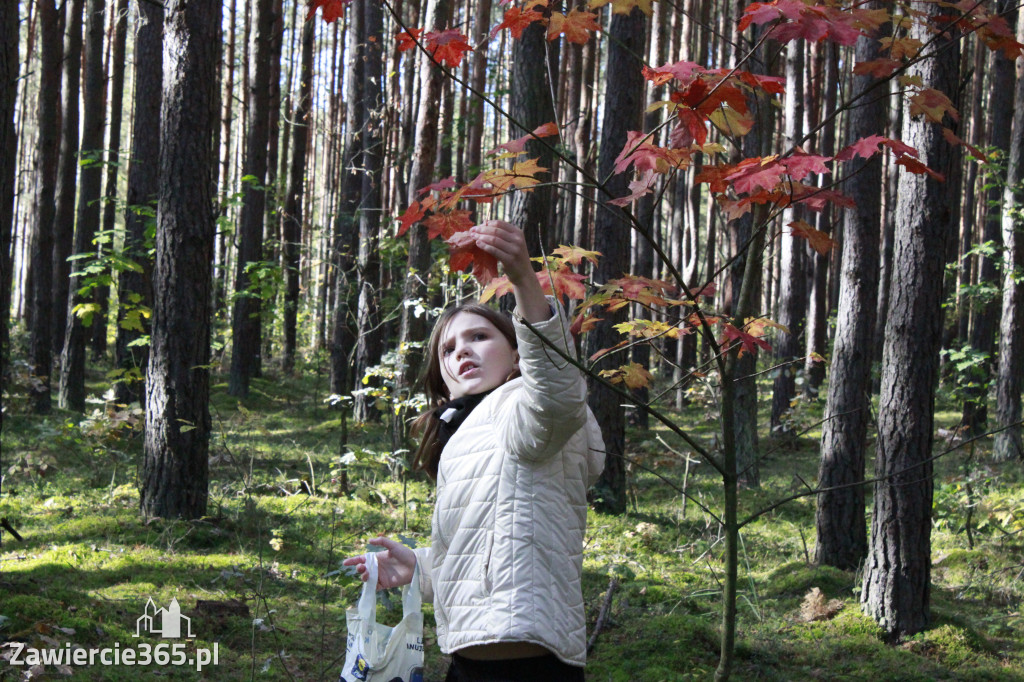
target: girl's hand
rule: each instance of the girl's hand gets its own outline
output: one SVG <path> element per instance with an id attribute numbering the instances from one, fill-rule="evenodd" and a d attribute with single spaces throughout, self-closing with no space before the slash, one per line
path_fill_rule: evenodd
<path id="1" fill-rule="evenodd" d="M 378 567 L 378 575 L 377 590 L 404 586 L 411 582 L 416 563 L 416 556 L 412 549 L 387 537 L 379 537 L 367 542 L 371 545 L 385 547 L 386 551 L 375 553 Z M 356 566 L 360 579 L 366 583 L 368 579 L 365 554 L 345 559 L 342 563 L 346 566 Z"/>
<path id="2" fill-rule="evenodd" d="M 519 286 L 528 278 L 535 278 L 524 236 L 521 230 L 507 222 L 499 220 L 489 220 L 472 227 L 469 231 L 475 236 L 477 247 L 496 258 L 502 264 L 505 273 L 513 285 Z"/>
<path id="3" fill-rule="evenodd" d="M 470 231 L 475 237 L 476 245 L 485 252 L 493 256 L 501 263 L 508 278 L 514 289 L 519 315 L 527 321 L 534 324 L 549 320 L 552 314 L 551 309 L 544 295 L 532 266 L 524 235 L 521 230 L 507 222 L 498 220 L 488 220 L 483 223 L 472 227 Z"/>

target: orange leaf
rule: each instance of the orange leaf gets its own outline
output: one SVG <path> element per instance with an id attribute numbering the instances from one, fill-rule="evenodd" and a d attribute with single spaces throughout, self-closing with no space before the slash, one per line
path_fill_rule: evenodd
<path id="1" fill-rule="evenodd" d="M 521 38 L 523 31 L 531 24 L 536 21 L 541 21 L 544 17 L 542 13 L 531 9 L 521 10 L 517 7 L 512 7 L 505 13 L 502 21 L 491 30 L 490 37 L 492 39 L 504 28 L 509 28 L 513 38 L 517 39 Z"/>
<path id="2" fill-rule="evenodd" d="M 597 264 L 597 258 L 602 255 L 597 251 L 588 251 L 576 246 L 559 245 L 559 247 L 553 250 L 552 254 L 558 256 L 566 263 L 570 265 L 580 265 L 584 259 L 588 260 L 592 263 Z"/>
<path id="3" fill-rule="evenodd" d="M 397 49 L 399 52 L 403 52 L 413 48 L 416 46 L 416 42 L 420 37 L 424 29 L 421 28 L 417 29 L 413 28 L 408 31 L 399 32 L 396 36 L 396 40 L 398 41 Z"/>
<path id="4" fill-rule="evenodd" d="M 307 20 L 312 19 L 316 12 L 317 8 L 321 8 L 322 18 L 325 23 L 333 23 L 343 14 L 345 5 L 351 0 L 311 0 L 307 16 Z"/>
<path id="5" fill-rule="evenodd" d="M 788 223 L 788 227 L 792 228 L 791 232 L 792 236 L 800 238 L 806 239 L 811 247 L 813 249 L 820 254 L 825 255 L 835 246 L 835 242 L 825 233 L 812 227 L 809 223 L 801 219 Z"/>
<path id="6" fill-rule="evenodd" d="M 907 155 L 903 155 L 896 160 L 896 164 L 902 166 L 912 173 L 917 174 L 926 174 L 940 182 L 945 182 L 945 176 L 931 169 L 921 162 Z"/>
<path id="7" fill-rule="evenodd" d="M 431 54 L 435 62 L 442 63 L 451 68 L 458 67 L 465 53 L 474 49 L 466 41 L 466 37 L 456 29 L 450 29 L 440 32 L 429 32 L 424 37 L 427 51 Z"/>
<path id="8" fill-rule="evenodd" d="M 600 31 L 600 27 L 595 21 L 597 15 L 590 12 L 582 12 L 574 8 L 566 15 L 556 12 L 552 12 L 549 22 L 547 37 L 549 41 L 555 40 L 560 35 L 564 34 L 568 42 L 579 44 L 585 44 L 589 39 L 591 31 Z"/>
<path id="9" fill-rule="evenodd" d="M 457 233 L 466 231 L 474 225 L 470 217 L 470 210 L 455 210 L 448 212 L 436 213 L 427 218 L 424 222 L 428 229 L 428 240 L 439 236 L 447 240 Z"/>
<path id="10" fill-rule="evenodd" d="M 496 258 L 480 249 L 476 244 L 476 236 L 466 230 L 453 235 L 445 241 L 451 249 L 450 268 L 454 271 L 467 271 L 472 265 L 472 274 L 482 285 L 486 285 L 498 275 L 498 263 Z"/>

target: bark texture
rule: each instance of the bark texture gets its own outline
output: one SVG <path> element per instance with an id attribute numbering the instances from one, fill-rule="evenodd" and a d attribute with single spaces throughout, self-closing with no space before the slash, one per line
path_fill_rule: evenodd
<path id="1" fill-rule="evenodd" d="M 7 2 L 0 5 L 0 383 L 6 375 L 9 340 L 8 322 L 11 298 L 12 268 L 11 248 L 13 231 L 15 179 L 17 162 L 17 143 L 14 119 L 18 88 L 19 66 L 18 48 L 19 34 L 19 3 Z M 2 428 L 2 407 L 0 407 L 0 428 Z"/>
<path id="2" fill-rule="evenodd" d="M 858 484 L 864 480 L 866 436 L 870 420 L 871 367 L 874 349 L 874 331 L 878 292 L 879 248 L 881 213 L 882 155 L 869 159 L 857 159 L 848 165 L 849 179 L 843 189 L 856 205 L 843 213 L 843 244 L 839 298 L 825 421 L 822 426 L 821 455 L 818 477 L 819 488 L 836 488 L 818 495 L 816 515 L 817 535 L 816 563 L 854 570 L 862 562 L 867 550 L 864 487 Z M 865 97 L 850 113 L 849 143 L 884 129 L 887 98 L 866 94 L 877 82 L 870 76 L 859 76 L 854 79 L 852 97 Z M 878 54 L 878 40 L 863 37 L 856 43 L 857 62 L 874 60 Z M 874 90 L 884 94 L 884 84 Z"/>
<path id="3" fill-rule="evenodd" d="M 141 306 L 153 309 L 152 275 L 153 268 L 147 253 L 147 226 L 155 215 L 159 176 L 162 89 L 161 85 L 163 57 L 162 50 L 163 8 L 155 3 L 142 2 L 136 4 L 135 73 L 132 138 L 126 195 L 124 257 L 138 264 L 141 268 L 121 271 L 118 281 L 121 302 L 115 352 L 117 367 L 123 372 L 116 386 L 117 401 L 127 404 L 143 401 L 150 345 L 134 343 L 149 332 L 149 324 L 145 317 L 136 314 Z"/>
<path id="4" fill-rule="evenodd" d="M 601 140 L 598 177 L 608 179 L 604 186 L 603 202 L 596 210 L 594 233 L 594 248 L 603 254 L 594 272 L 595 281 L 603 282 L 620 277 L 629 269 L 630 239 L 630 222 L 626 212 L 606 201 L 629 194 L 627 174 L 612 174 L 615 160 L 626 142 L 628 131 L 639 129 L 644 106 L 640 56 L 644 53 L 645 37 L 645 15 L 635 7 L 629 15 L 614 14 L 610 21 L 605 106 Z M 598 484 L 603 496 L 598 505 L 609 512 L 622 513 L 626 508 L 625 443 L 625 419 L 621 396 L 597 382 L 591 382 L 588 402 L 601 426 L 607 454 L 603 473 Z M 606 315 L 588 335 L 588 356 L 618 343 L 622 339 L 613 326 L 624 320 L 626 310 Z M 627 361 L 621 355 L 610 353 L 602 357 L 595 365 L 594 370 L 613 368 Z"/>
<path id="5" fill-rule="evenodd" d="M 211 273 L 214 236 L 214 186 L 217 158 L 212 144 L 217 118 L 216 71 L 220 45 L 221 3 L 170 0 L 166 6 L 164 42 L 164 69 L 161 132 L 160 175 L 151 356 L 147 384 L 147 408 L 144 455 L 139 474 L 141 512 L 148 517 L 197 519 L 205 513 L 208 499 L 209 392 Z"/>
<path id="6" fill-rule="evenodd" d="M 927 627 L 930 621 L 930 538 L 933 489 L 932 457 L 934 402 L 942 324 L 941 304 L 946 245 L 954 228 L 950 208 L 950 188 L 927 174 L 900 173 L 889 314 L 884 345 L 877 446 L 871 539 L 861 595 L 865 610 L 893 637 L 909 636 Z M 910 66 L 908 75 L 920 77 L 925 86 L 949 93 L 956 92 L 959 62 L 958 43 L 945 33 L 935 38 L 925 32 L 921 21 L 910 30 L 911 38 L 935 41 L 936 57 Z M 901 139 L 919 151 L 921 161 L 935 171 L 950 175 L 952 153 L 939 127 L 918 116 L 905 115 Z M 936 5 L 923 4 L 919 9 L 931 15 L 941 11 Z"/>

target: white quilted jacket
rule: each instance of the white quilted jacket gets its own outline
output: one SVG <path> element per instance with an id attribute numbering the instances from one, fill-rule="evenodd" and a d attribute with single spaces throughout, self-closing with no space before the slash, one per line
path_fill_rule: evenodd
<path id="1" fill-rule="evenodd" d="M 432 547 L 417 549 L 423 595 L 433 599 L 439 646 L 447 654 L 469 646 L 500 642 L 530 642 L 546 647 L 568 664 L 584 666 L 586 655 L 585 615 L 581 589 L 582 551 L 587 512 L 586 491 L 604 468 L 604 447 L 598 424 L 585 402 L 586 385 L 578 369 L 566 362 L 516 319 L 521 376 L 495 389 L 473 411 L 444 448 L 440 461 L 432 529 Z M 533 327 L 564 350 L 571 336 L 561 310 L 554 317 Z"/>

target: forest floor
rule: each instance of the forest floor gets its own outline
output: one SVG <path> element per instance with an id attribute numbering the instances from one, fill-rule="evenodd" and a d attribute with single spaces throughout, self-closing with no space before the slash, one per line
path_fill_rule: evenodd
<path id="1" fill-rule="evenodd" d="M 159 637 L 134 635 L 150 598 L 160 608 L 177 599 L 196 636 L 183 647 L 186 658 L 216 647 L 217 661 L 198 672 L 192 666 L 45 666 L 45 671 L 0 661 L 0 680 L 52 678 L 134 680 L 141 674 L 169 679 L 336 680 L 345 651 L 345 608 L 355 602 L 361 585 L 339 568 L 342 557 L 362 552 L 366 540 L 382 531 L 418 543 L 428 542 L 433 489 L 419 479 L 394 483 L 389 467 L 386 425 L 347 425 L 326 402 L 326 383 L 311 372 L 303 380 L 272 377 L 255 381 L 248 400 L 228 398 L 225 383 L 213 386 L 209 516 L 190 522 L 140 519 L 136 475 L 142 444 L 135 411 L 97 403 L 90 418 L 59 411 L 45 418 L 28 416 L 14 386 L 5 400 L 0 511 L 24 537 L 20 542 L 5 533 L 0 551 L 0 641 L 7 642 L 0 654 L 10 660 L 18 642 L 42 650 L 157 647 Z M 995 465 L 989 458 L 990 439 L 983 439 L 936 461 L 931 629 L 898 645 L 885 644 L 881 631 L 859 608 L 860 574 L 813 566 L 814 498 L 806 496 L 776 509 L 743 529 L 735 680 L 1024 680 L 1024 475 L 1019 464 Z M 707 464 L 685 464 L 681 441 L 661 427 L 630 430 L 627 447 L 631 458 L 629 512 L 621 517 L 590 511 L 583 584 L 591 634 L 613 577 L 619 581 L 587 666 L 588 681 L 709 680 L 717 663 L 723 544 L 714 517 L 679 495 L 683 485 L 712 512 L 721 508 L 720 484 Z M 742 491 L 740 505 L 747 513 L 802 488 L 816 479 L 821 401 L 802 401 L 795 410 L 794 423 L 810 430 L 785 444 L 762 435 L 761 488 Z M 674 415 L 678 423 L 709 443 L 717 414 L 697 392 L 688 408 Z M 432 607 L 426 604 L 426 680 L 442 680 L 446 662 L 434 643 Z M 959 419 L 950 404 L 939 404 L 938 427 L 949 428 Z M 380 617 L 394 623 L 401 602 L 392 598 Z M 345 452 L 350 490 L 341 490 L 341 457 Z M 92 389 L 99 395 L 107 389 L 98 375 Z M 804 598 L 816 587 L 823 595 L 817 600 Z"/>

